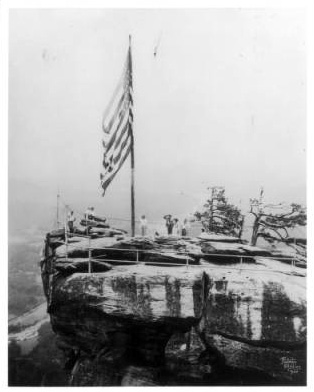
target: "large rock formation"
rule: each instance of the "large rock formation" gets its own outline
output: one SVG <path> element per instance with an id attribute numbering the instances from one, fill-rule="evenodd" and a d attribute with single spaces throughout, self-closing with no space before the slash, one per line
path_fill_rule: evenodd
<path id="1" fill-rule="evenodd" d="M 206 286 L 203 272 L 180 267 L 171 273 L 165 272 L 157 267 L 143 267 L 138 266 L 118 267 L 108 273 L 87 274 L 77 273 L 68 277 L 57 279 L 53 286 L 52 300 L 50 304 L 51 322 L 54 330 L 69 349 L 68 354 L 79 353 L 74 373 L 74 384 L 87 385 L 92 381 L 92 385 L 115 385 L 123 381 L 132 366 L 144 367 L 152 380 L 165 364 L 165 346 L 172 335 L 176 333 L 185 333 L 198 324 L 203 312 Z M 88 366 L 89 382 L 81 380 L 82 370 L 76 370 Z M 99 369 L 99 360 L 102 365 Z"/>
<path id="2" fill-rule="evenodd" d="M 88 264 L 81 254 L 87 250 L 75 244 L 77 259 L 66 259 L 62 246 L 57 249 L 57 255 L 49 254 L 42 266 L 45 289 L 52 326 L 59 339 L 59 345 L 66 355 L 68 372 L 70 385 L 236 385 L 242 384 L 269 385 L 304 385 L 306 372 L 306 306 L 305 269 L 289 266 L 278 261 L 259 257 L 252 258 L 249 263 L 232 260 L 232 265 L 219 261 L 202 263 L 194 244 L 190 241 L 189 256 L 200 260 L 201 265 L 167 266 L 145 265 L 145 257 L 152 252 L 152 243 L 145 241 L 145 255 L 133 265 L 112 267 L 103 261 L 97 261 L 98 272 L 88 273 Z M 131 243 L 125 243 L 125 248 L 130 251 Z M 114 239 L 109 252 L 116 244 Z"/>

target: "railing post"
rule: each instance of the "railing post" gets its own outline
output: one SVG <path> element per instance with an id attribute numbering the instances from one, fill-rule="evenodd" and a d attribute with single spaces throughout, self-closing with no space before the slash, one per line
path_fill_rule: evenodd
<path id="1" fill-rule="evenodd" d="M 242 273 L 243 265 L 243 258 L 244 257 L 240 256 L 240 268 L 239 269 L 240 273 Z"/>
<path id="2" fill-rule="evenodd" d="M 66 256 L 66 260 L 68 260 L 68 240 L 67 229 L 67 225 L 65 222 L 65 229 L 64 227 L 65 233 L 65 240 Z"/>
<path id="3" fill-rule="evenodd" d="M 294 269 L 295 265 L 295 257 L 293 257 L 291 261 L 291 265 Z"/>
<path id="4" fill-rule="evenodd" d="M 88 240 L 88 259 L 89 257 L 88 266 L 88 273 L 92 273 L 92 268 L 91 253 L 91 239 L 89 235 Z"/>
<path id="5" fill-rule="evenodd" d="M 139 263 L 139 253 L 137 249 L 136 252 L 136 262 Z"/>

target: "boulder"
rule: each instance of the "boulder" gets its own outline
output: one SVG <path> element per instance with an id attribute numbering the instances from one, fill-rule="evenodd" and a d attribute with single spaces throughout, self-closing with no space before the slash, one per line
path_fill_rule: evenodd
<path id="1" fill-rule="evenodd" d="M 203 311 L 205 295 L 205 279 L 202 271 L 191 270 L 184 267 L 169 270 L 165 273 L 162 269 L 155 267 L 130 266 L 116 268 L 106 273 L 87 274 L 77 273 L 67 277 L 55 277 L 53 285 L 53 292 L 49 308 L 53 328 L 60 338 L 65 341 L 67 346 L 79 347 L 82 354 L 80 358 L 90 370 L 90 363 L 97 357 L 106 364 L 106 377 L 110 379 L 106 385 L 116 382 L 117 372 L 123 374 L 124 381 L 118 381 L 124 383 L 135 373 L 131 369 L 140 363 L 146 367 L 159 367 L 164 365 L 165 347 L 172 334 L 179 332 L 186 332 L 198 323 Z M 78 377 L 83 376 L 81 370 Z M 127 370 L 121 369 L 125 365 Z M 110 370 L 117 369 L 116 373 Z M 99 379 L 99 375 L 94 378 Z"/>
<path id="2" fill-rule="evenodd" d="M 238 255 L 249 254 L 253 263 L 241 262 L 237 256 L 232 264 L 207 261 L 199 266 L 200 246 L 205 245 L 196 240 L 167 237 L 156 240 L 144 237 L 118 239 L 105 237 L 92 240 L 85 239 L 69 244 L 67 257 L 65 244 L 49 253 L 42 265 L 43 281 L 53 328 L 64 345 L 71 367 L 71 385 L 264 385 L 306 385 L 306 270 L 280 261 L 257 255 L 259 251 L 244 244 L 232 243 L 218 245 L 214 251 L 228 249 L 229 254 L 237 246 Z M 88 246 L 92 248 L 93 273 L 88 273 Z M 118 263 L 132 263 L 135 265 L 112 267 L 112 258 Z M 188 258 L 189 265 L 179 266 L 177 262 L 185 263 Z M 151 266 L 162 262 L 164 266 Z M 207 242 L 214 249 L 215 243 Z"/>

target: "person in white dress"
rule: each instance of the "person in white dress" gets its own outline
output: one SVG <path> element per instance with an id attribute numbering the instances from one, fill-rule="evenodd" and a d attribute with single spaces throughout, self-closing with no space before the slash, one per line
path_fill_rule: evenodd
<path id="1" fill-rule="evenodd" d="M 178 219 L 176 217 L 173 221 L 174 223 L 173 230 L 173 234 L 176 236 L 181 236 L 181 224 L 180 224 Z"/>
<path id="2" fill-rule="evenodd" d="M 140 219 L 140 226 L 141 234 L 142 236 L 146 236 L 147 234 L 147 220 L 145 216 L 146 215 L 142 215 Z"/>

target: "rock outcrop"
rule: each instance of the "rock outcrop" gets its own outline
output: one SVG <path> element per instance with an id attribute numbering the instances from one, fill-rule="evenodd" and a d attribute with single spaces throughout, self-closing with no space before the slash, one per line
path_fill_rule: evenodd
<path id="1" fill-rule="evenodd" d="M 77 377 L 83 376 L 81 368 L 87 366 L 94 375 L 92 385 L 102 385 L 105 376 L 106 380 L 105 385 L 117 385 L 130 371 L 130 367 L 143 366 L 150 379 L 164 367 L 165 359 L 165 348 L 172 335 L 176 333 L 186 333 L 199 323 L 205 304 L 206 279 L 202 272 L 181 267 L 169 274 L 156 267 L 142 268 L 138 266 L 118 267 L 108 273 L 87 274 L 77 273 L 68 277 L 57 279 L 53 286 L 53 293 L 50 305 L 51 322 L 54 330 L 66 345 L 71 348 L 68 354 L 73 355 L 72 351 L 80 353 L 73 375 L 73 384 L 86 385 L 84 381 L 77 381 Z M 103 364 L 99 371 L 99 363 Z"/>
<path id="2" fill-rule="evenodd" d="M 65 353 L 70 385 L 126 385 L 305 385 L 306 374 L 306 270 L 264 257 L 256 257 L 253 249 L 246 249 L 254 257 L 248 262 L 233 259 L 232 263 L 203 261 L 193 239 L 186 244 L 177 239 L 172 245 L 163 244 L 163 239 L 155 243 L 150 240 L 137 239 L 138 243 L 132 242 L 120 242 L 113 238 L 94 240 L 107 245 L 106 251 L 114 252 L 118 243 L 128 251 L 131 258 L 133 248 L 145 250 L 139 261 L 134 257 L 134 265 L 113 266 L 110 257 L 98 260 L 93 273 L 88 273 L 88 264 L 82 252 L 89 251 L 82 245 L 82 241 L 74 242 L 72 258 L 66 257 L 64 244 L 49 254 L 42 264 L 43 278 L 52 327 L 59 339 L 59 346 Z M 153 254 L 158 255 L 157 247 L 163 258 L 169 249 L 176 249 L 179 257 L 183 247 L 189 257 L 199 261 L 198 265 L 156 266 L 146 260 Z"/>

